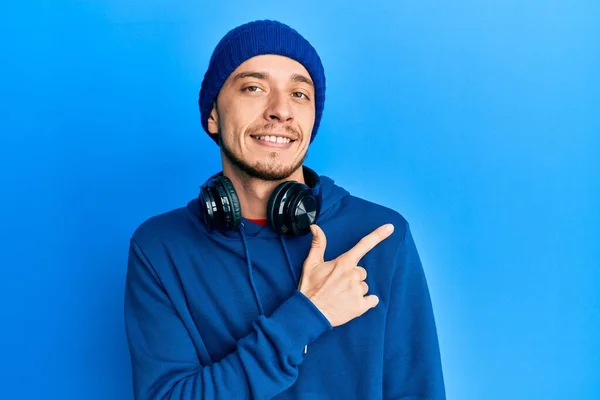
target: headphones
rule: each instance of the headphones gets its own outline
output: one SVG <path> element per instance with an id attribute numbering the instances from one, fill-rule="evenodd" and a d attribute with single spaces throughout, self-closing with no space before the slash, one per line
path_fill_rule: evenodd
<path id="1" fill-rule="evenodd" d="M 267 207 L 267 215 L 269 226 L 277 233 L 287 236 L 303 236 L 310 232 L 310 227 L 319 217 L 322 203 L 320 189 L 320 179 L 317 173 L 307 167 L 303 166 L 306 185 L 296 181 L 286 181 L 278 185 L 270 196 Z M 241 209 L 238 196 L 230 179 L 223 175 L 222 170 L 208 179 L 201 187 L 199 198 L 202 218 L 209 230 L 233 231 L 238 230 L 242 219 Z"/>

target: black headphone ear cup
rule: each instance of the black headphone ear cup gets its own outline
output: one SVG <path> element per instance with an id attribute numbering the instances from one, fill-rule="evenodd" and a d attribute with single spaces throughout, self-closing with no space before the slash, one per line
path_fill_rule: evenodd
<path id="1" fill-rule="evenodd" d="M 269 222 L 273 230 L 279 233 L 289 236 L 302 236 L 310 233 L 310 225 L 316 221 L 320 212 L 320 204 L 311 191 L 306 185 L 292 181 L 281 183 L 275 190 L 269 200 L 268 209 Z"/>
<path id="2" fill-rule="evenodd" d="M 218 195 L 220 205 L 221 205 L 222 214 L 218 219 L 223 229 L 230 230 L 234 230 L 238 228 L 241 220 L 241 211 L 238 197 L 231 181 L 226 176 L 219 176 L 215 183 L 214 188 Z"/>
<path id="3" fill-rule="evenodd" d="M 287 228 L 285 222 L 285 216 L 287 212 L 286 207 L 287 203 L 287 197 L 289 194 L 289 189 L 297 182 L 291 181 L 287 181 L 278 185 L 271 194 L 267 207 L 267 213 L 269 224 L 274 231 L 281 233 L 287 233 Z"/>
<path id="4" fill-rule="evenodd" d="M 292 234 L 298 236 L 302 236 L 308 234 L 310 231 L 310 225 L 316 222 L 320 213 L 320 204 L 317 198 L 316 199 L 311 190 L 306 188 L 299 188 L 299 190 L 294 193 L 290 194 L 288 210 L 288 224 L 291 229 L 291 233 L 288 233 L 288 235 Z"/>
<path id="5" fill-rule="evenodd" d="M 216 218 L 218 212 L 218 208 L 212 193 L 207 186 L 201 187 L 200 196 L 201 207 L 203 219 L 205 223 L 211 231 L 215 228 Z"/>
<path id="6" fill-rule="evenodd" d="M 219 180 L 223 186 L 225 190 L 228 195 L 233 212 L 238 223 L 241 219 L 241 208 L 237 194 L 235 188 L 230 180 L 226 176 L 221 176 Z"/>

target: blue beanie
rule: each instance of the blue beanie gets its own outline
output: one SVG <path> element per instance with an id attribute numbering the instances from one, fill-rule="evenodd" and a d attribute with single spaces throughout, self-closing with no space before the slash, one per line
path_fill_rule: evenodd
<path id="1" fill-rule="evenodd" d="M 230 74 L 243 62 L 257 55 L 271 54 L 286 56 L 299 62 L 307 69 L 315 86 L 315 121 L 310 140 L 311 144 L 317 133 L 324 106 L 326 84 L 323 67 L 319 56 L 311 44 L 296 31 L 290 27 L 280 22 L 269 20 L 263 20 L 246 23 L 231 30 L 223 37 L 214 50 L 202 83 L 199 98 L 199 104 L 202 125 L 205 131 L 210 134 L 208 128 L 208 119 L 216 98 L 222 86 Z M 218 139 L 211 135 L 209 136 L 218 143 Z"/>

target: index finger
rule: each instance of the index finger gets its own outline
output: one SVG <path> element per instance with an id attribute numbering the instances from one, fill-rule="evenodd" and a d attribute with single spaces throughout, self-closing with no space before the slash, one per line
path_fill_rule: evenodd
<path id="1" fill-rule="evenodd" d="M 378 244 L 388 237 L 392 234 L 394 230 L 394 226 L 391 224 L 384 224 L 373 231 L 364 237 L 352 248 L 342 255 L 351 259 L 354 263 L 358 263 L 360 259 Z"/>

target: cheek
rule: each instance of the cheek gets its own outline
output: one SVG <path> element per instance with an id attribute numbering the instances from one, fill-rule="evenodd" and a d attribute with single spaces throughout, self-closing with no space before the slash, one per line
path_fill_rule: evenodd
<path id="1" fill-rule="evenodd" d="M 303 107 L 297 111 L 297 116 L 298 122 L 302 129 L 304 133 L 310 133 L 314 125 L 315 119 L 315 113 L 314 108 L 307 107 Z"/>
<path id="2" fill-rule="evenodd" d="M 221 113 L 220 126 L 223 135 L 228 137 L 232 137 L 236 135 L 239 128 L 239 120 L 238 122 L 239 117 L 235 111 L 235 108 L 228 107 L 225 109 L 223 109 Z"/>
<path id="3" fill-rule="evenodd" d="M 258 101 L 249 102 L 239 101 L 231 104 L 228 108 L 223 121 L 223 126 L 227 126 L 235 135 L 243 134 L 247 129 L 249 127 L 257 123 L 260 123 L 263 116 L 263 109 Z"/>

